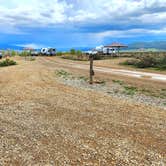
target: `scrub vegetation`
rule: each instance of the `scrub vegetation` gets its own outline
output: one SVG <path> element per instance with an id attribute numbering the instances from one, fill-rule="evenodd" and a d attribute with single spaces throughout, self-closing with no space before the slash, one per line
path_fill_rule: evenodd
<path id="1" fill-rule="evenodd" d="M 13 60 L 6 58 L 8 59 L 6 59 L 2 61 L 0 61 L 0 67 L 3 67 L 10 66 L 18 64 Z"/>
<path id="2" fill-rule="evenodd" d="M 128 65 L 133 66 L 139 68 L 154 68 L 160 70 L 166 70 L 166 55 L 150 55 L 146 54 L 148 55 L 136 56 L 135 58 L 127 60 L 124 62 L 120 64 L 124 65 Z"/>

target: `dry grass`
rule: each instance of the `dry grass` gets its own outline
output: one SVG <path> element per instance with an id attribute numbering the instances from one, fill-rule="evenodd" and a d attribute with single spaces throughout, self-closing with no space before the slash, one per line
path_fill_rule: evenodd
<path id="1" fill-rule="evenodd" d="M 166 122 L 165 124 L 166 115 L 165 110 L 132 103 L 114 98 L 98 93 L 82 90 L 64 85 L 56 81 L 55 74 L 55 69 L 62 69 L 63 66 L 47 62 L 44 62 L 42 58 L 38 58 L 33 63 L 29 61 L 25 61 L 17 59 L 19 65 L 9 68 L 4 68 L 0 70 L 0 138 L 0 165 L 55 165 L 120 165 L 164 165 L 166 154 L 165 147 L 166 140 L 165 136 L 166 132 Z M 79 72 L 84 73 L 81 69 Z M 67 68 L 71 71 L 75 70 Z"/>

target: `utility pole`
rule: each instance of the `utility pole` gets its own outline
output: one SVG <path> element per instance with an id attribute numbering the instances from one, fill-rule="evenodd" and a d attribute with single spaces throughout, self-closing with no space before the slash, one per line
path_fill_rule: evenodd
<path id="1" fill-rule="evenodd" d="M 93 84 L 93 78 L 94 74 L 93 65 L 94 55 L 91 54 L 89 57 L 90 63 L 90 79 L 89 83 L 92 84 Z"/>

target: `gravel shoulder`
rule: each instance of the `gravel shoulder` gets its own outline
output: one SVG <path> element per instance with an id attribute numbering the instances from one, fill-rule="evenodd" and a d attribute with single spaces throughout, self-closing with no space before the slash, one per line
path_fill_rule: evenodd
<path id="1" fill-rule="evenodd" d="M 118 98 L 120 100 L 128 100 L 131 102 L 140 103 L 151 106 L 164 108 L 166 111 L 166 97 L 162 98 L 161 97 L 157 97 L 145 95 L 140 92 L 137 92 L 137 89 L 125 90 L 124 87 L 119 84 L 118 79 L 116 84 L 116 82 L 111 84 L 110 86 L 108 83 L 108 85 L 104 82 L 91 85 L 89 84 L 87 80 L 82 79 L 84 78 L 75 77 L 75 78 L 68 76 L 70 77 L 66 78 L 60 77 L 59 81 L 67 85 L 86 90 L 96 91 L 102 93 L 106 95 L 110 95 L 110 96 Z M 126 88 L 130 88 L 130 86 L 125 86 Z M 133 88 L 135 88 L 134 86 Z"/>

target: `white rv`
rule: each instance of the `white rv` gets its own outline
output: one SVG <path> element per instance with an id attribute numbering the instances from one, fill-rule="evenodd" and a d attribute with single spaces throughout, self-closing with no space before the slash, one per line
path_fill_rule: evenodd
<path id="1" fill-rule="evenodd" d="M 2 53 L 0 51 L 0 59 L 2 59 Z"/>
<path id="2" fill-rule="evenodd" d="M 109 55 L 115 54 L 117 52 L 116 48 L 110 48 L 112 47 L 107 48 L 109 47 L 99 46 L 94 49 L 100 54 Z"/>
<path id="3" fill-rule="evenodd" d="M 56 55 L 56 49 L 54 48 L 41 48 L 40 52 L 41 54 L 42 55 L 46 55 L 51 56 Z"/>
<path id="4" fill-rule="evenodd" d="M 115 54 L 116 53 L 116 49 L 114 48 L 107 48 L 103 47 L 103 54 L 108 54 L 106 55 Z"/>

